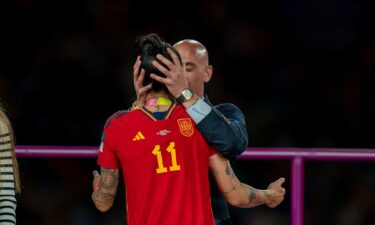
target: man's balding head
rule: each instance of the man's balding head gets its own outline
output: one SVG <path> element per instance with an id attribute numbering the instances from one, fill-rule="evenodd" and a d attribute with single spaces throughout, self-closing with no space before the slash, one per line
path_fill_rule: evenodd
<path id="1" fill-rule="evenodd" d="M 196 40 L 192 39 L 184 39 L 174 44 L 174 47 L 177 49 L 181 49 L 184 51 L 188 51 L 193 55 L 202 63 L 207 66 L 209 65 L 209 59 L 207 50 L 205 46 L 200 42 Z"/>
<path id="2" fill-rule="evenodd" d="M 180 53 L 183 64 L 185 64 L 187 78 L 190 86 L 196 94 L 200 97 L 202 97 L 204 93 L 204 84 L 208 82 L 211 78 L 213 69 L 211 65 L 209 65 L 209 59 L 207 50 L 205 46 L 200 42 L 193 39 L 184 39 L 174 44 L 175 49 Z"/>

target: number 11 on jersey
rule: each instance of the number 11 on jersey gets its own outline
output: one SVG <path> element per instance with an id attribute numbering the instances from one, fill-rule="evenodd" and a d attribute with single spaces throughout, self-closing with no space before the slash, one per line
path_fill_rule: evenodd
<path id="1" fill-rule="evenodd" d="M 175 142 L 170 142 L 170 143 L 166 150 L 168 152 L 171 154 L 171 164 L 173 164 L 169 167 L 169 171 L 179 171 L 180 169 L 180 165 L 178 165 L 177 159 L 175 146 Z M 162 155 L 160 149 L 160 145 L 155 145 L 154 150 L 153 148 L 152 154 L 156 156 L 158 164 L 158 168 L 156 169 L 156 173 L 163 173 L 168 172 L 168 171 L 167 167 L 164 166 L 163 161 Z"/>

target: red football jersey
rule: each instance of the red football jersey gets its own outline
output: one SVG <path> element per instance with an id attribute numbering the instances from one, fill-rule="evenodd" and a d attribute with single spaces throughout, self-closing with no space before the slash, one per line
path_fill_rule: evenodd
<path id="1" fill-rule="evenodd" d="M 195 125 L 182 106 L 172 104 L 163 120 L 158 120 L 145 108 L 126 113 L 122 112 L 116 114 L 107 122 L 103 135 L 103 140 L 98 157 L 98 164 L 102 167 L 111 169 L 121 168 L 123 173 L 126 192 L 127 212 L 128 225 L 215 225 L 211 207 L 209 181 L 208 175 L 209 171 L 208 158 L 217 152 L 209 146 L 201 135 L 196 129 Z"/>

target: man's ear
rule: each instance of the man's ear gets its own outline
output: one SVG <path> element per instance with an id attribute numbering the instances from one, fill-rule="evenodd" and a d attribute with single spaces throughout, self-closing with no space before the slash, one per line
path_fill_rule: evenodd
<path id="1" fill-rule="evenodd" d="M 213 67 L 210 65 L 209 64 L 206 68 L 204 80 L 205 83 L 208 83 L 211 79 L 213 72 Z"/>

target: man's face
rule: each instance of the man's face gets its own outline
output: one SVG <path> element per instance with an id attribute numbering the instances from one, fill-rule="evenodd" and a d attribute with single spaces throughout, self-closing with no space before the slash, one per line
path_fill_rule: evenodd
<path id="1" fill-rule="evenodd" d="M 189 44 L 186 43 L 175 46 L 178 52 L 180 53 L 183 63 L 186 64 L 186 74 L 189 86 L 193 91 L 196 94 L 200 97 L 202 97 L 204 93 L 204 83 L 209 81 L 210 77 L 207 73 L 207 61 L 205 57 L 200 54 L 197 50 L 196 46 Z"/>

